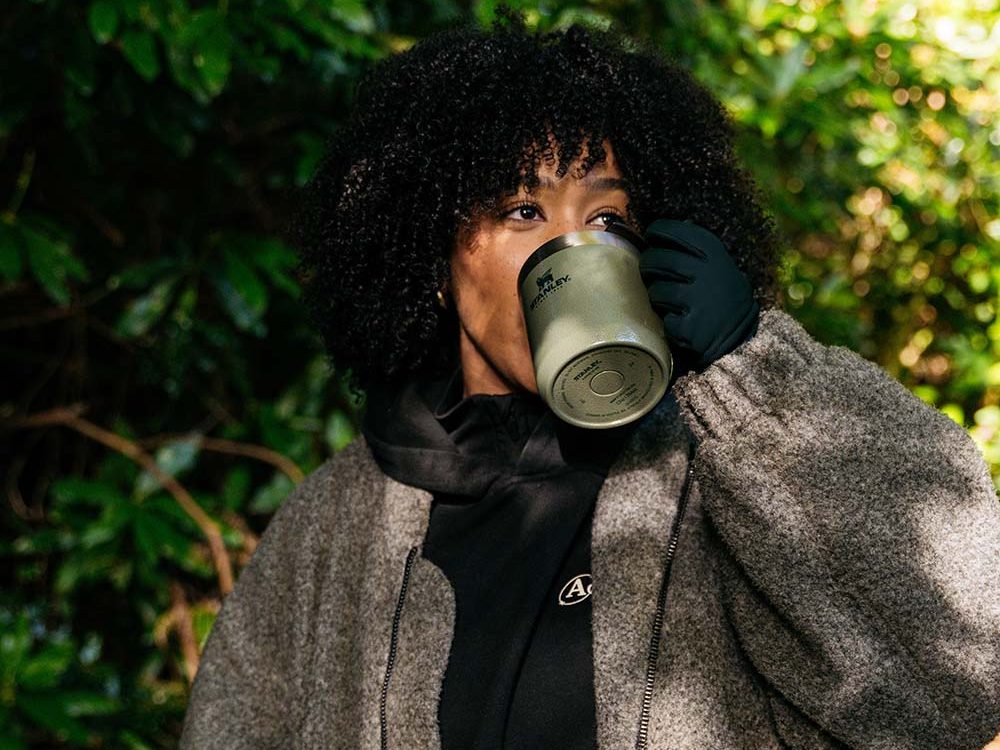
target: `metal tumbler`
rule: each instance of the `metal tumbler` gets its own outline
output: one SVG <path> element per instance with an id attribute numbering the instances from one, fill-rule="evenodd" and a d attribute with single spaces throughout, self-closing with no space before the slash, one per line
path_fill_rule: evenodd
<path id="1" fill-rule="evenodd" d="M 640 236 L 622 224 L 612 224 L 605 230 L 585 230 L 569 232 L 547 241 L 530 255 L 519 270 L 518 287 L 540 396 L 563 421 L 585 428 L 608 428 L 626 424 L 643 416 L 663 398 L 672 374 L 673 360 L 665 337 L 662 319 L 653 310 L 639 270 L 638 258 L 644 243 Z"/>

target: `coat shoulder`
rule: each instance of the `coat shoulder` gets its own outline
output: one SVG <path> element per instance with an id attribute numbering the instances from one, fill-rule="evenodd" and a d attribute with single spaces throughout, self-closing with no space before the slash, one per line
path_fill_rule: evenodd
<path id="1" fill-rule="evenodd" d="M 326 459 L 302 479 L 292 490 L 275 514 L 275 520 L 280 515 L 293 516 L 298 523 L 317 524 L 329 519 L 338 518 L 343 521 L 345 512 L 353 515 L 371 506 L 375 498 L 382 497 L 378 490 L 384 485 L 385 477 L 375 463 L 363 437 L 357 439 Z"/>

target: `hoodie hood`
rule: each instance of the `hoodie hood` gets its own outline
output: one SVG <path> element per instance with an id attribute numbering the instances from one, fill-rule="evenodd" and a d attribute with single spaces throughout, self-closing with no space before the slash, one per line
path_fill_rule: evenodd
<path id="1" fill-rule="evenodd" d="M 500 395 L 474 394 L 464 398 L 461 364 L 444 374 L 416 376 L 402 383 L 373 385 L 368 391 L 366 410 L 361 429 L 380 468 L 393 479 L 426 490 L 475 500 L 483 496 L 498 477 L 512 474 L 527 475 L 548 473 L 566 468 L 592 470 L 605 476 L 637 422 L 611 429 L 591 430 L 570 425 L 557 417 L 537 394 L 524 391 Z"/>

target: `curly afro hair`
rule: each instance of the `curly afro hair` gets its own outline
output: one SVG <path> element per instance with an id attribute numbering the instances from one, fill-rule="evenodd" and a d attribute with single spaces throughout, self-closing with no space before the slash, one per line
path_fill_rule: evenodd
<path id="1" fill-rule="evenodd" d="M 330 140 L 314 178 L 303 188 L 290 236 L 299 253 L 303 296 L 309 320 L 321 335 L 331 365 L 348 371 L 354 389 L 451 365 L 457 355 L 458 326 L 454 310 L 439 307 L 436 294 L 449 277 L 449 259 L 459 232 L 523 184 L 528 191 L 537 186 L 537 165 L 545 158 L 561 177 L 587 149 L 581 173 L 607 157 L 602 141 L 611 142 L 626 183 L 629 222 L 641 228 L 656 218 L 690 219 L 718 235 L 750 281 L 762 309 L 777 306 L 778 235 L 772 220 L 762 209 L 757 186 L 738 162 L 733 149 L 734 128 L 723 105 L 687 72 L 651 45 L 628 37 L 615 28 L 604 30 L 578 25 L 547 33 L 529 32 L 522 15 L 503 5 L 489 30 L 471 24 L 442 31 L 376 64 L 359 79 L 349 120 Z"/>

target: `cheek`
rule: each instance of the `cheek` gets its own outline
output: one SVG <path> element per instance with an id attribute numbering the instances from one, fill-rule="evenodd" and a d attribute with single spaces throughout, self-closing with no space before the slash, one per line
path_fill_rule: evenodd
<path id="1" fill-rule="evenodd" d="M 517 290 L 517 275 L 523 262 L 531 252 L 531 248 L 505 247 L 495 245 L 472 253 L 455 253 L 451 263 L 452 289 L 462 327 L 485 357 L 490 367 L 502 373 L 505 378 L 533 392 L 537 392 L 528 339 Z"/>
<path id="2" fill-rule="evenodd" d="M 466 283 L 461 298 L 466 316 L 473 330 L 489 337 L 496 337 L 495 342 L 485 341 L 484 343 L 507 344 L 516 334 L 518 328 L 524 328 L 516 285 L 516 270 L 512 273 L 506 267 L 493 270 L 483 269 L 472 277 L 466 277 Z"/>
<path id="3" fill-rule="evenodd" d="M 516 283 L 520 265 L 514 255 L 502 251 L 493 253 L 479 253 L 457 258 L 452 262 L 452 276 L 454 289 L 463 323 L 470 332 L 481 335 L 483 345 L 517 345 L 524 327 Z M 490 341 L 488 337 L 497 337 L 495 341 Z"/>

